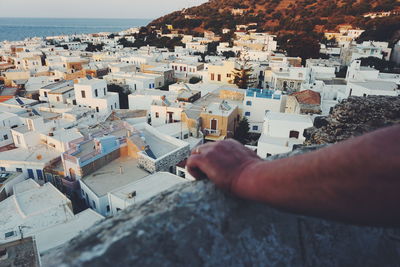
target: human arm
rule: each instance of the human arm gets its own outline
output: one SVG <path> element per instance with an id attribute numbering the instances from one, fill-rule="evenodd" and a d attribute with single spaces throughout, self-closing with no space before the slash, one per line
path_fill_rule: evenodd
<path id="1" fill-rule="evenodd" d="M 234 141 L 225 141 L 200 148 L 201 153 L 191 156 L 188 161 L 188 171 L 197 178 L 202 172 L 219 186 L 243 198 L 264 202 L 274 207 L 297 213 L 354 223 L 373 225 L 400 225 L 400 214 L 397 210 L 400 203 L 400 126 L 398 125 L 359 137 L 310 153 L 268 162 L 260 159 L 253 153 Z"/>

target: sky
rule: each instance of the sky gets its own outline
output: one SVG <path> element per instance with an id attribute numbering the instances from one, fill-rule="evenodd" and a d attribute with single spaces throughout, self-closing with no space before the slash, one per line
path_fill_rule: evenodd
<path id="1" fill-rule="evenodd" d="M 200 5 L 208 0 L 105 0 L 29 0 L 0 0 L 0 17 L 33 17 L 56 18 L 142 18 L 153 19 L 183 8 Z"/>

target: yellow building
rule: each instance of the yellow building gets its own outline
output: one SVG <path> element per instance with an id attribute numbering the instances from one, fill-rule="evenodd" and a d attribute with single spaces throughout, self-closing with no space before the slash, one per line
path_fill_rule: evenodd
<path id="1" fill-rule="evenodd" d="M 209 65 L 208 70 L 207 81 L 212 83 L 229 84 L 233 84 L 233 79 L 234 79 L 233 74 L 234 70 L 237 68 L 237 63 L 234 61 L 224 61 L 222 65 Z"/>
<path id="2" fill-rule="evenodd" d="M 238 106 L 229 104 L 225 100 L 220 103 L 212 103 L 206 107 L 200 115 L 201 128 L 203 131 L 206 140 L 211 141 L 215 141 L 222 140 L 233 137 L 235 131 L 239 121 L 240 117 Z"/>

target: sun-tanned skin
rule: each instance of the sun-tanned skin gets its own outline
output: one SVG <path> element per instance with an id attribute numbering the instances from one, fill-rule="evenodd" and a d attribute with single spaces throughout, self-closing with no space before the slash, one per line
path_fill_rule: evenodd
<path id="1" fill-rule="evenodd" d="M 271 161 L 261 160 L 255 153 L 233 140 L 229 140 L 200 146 L 189 158 L 187 164 L 188 171 L 197 179 L 208 178 L 221 188 L 225 189 L 242 198 L 259 201 L 278 208 L 291 212 L 364 225 L 391 226 L 400 226 L 400 125 L 390 127 L 380 130 L 313 152 L 288 158 Z"/>

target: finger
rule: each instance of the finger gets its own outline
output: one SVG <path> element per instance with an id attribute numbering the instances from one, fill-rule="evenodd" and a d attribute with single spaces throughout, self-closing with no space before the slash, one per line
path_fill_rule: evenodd
<path id="1" fill-rule="evenodd" d="M 214 144 L 210 143 L 206 143 L 208 144 L 201 145 L 197 147 L 193 150 L 191 154 L 194 155 L 198 154 L 202 154 L 206 152 L 207 151 L 209 151 L 213 146 L 214 148 Z"/>
<path id="2" fill-rule="evenodd" d="M 189 157 L 186 167 L 188 171 L 195 179 L 200 180 L 208 179 L 205 167 L 205 161 L 203 156 L 199 155 L 193 155 Z"/>

